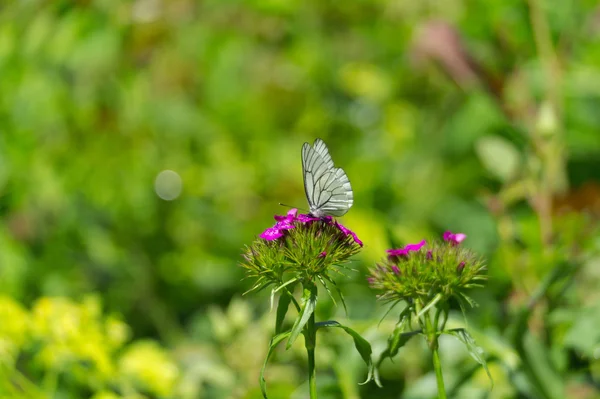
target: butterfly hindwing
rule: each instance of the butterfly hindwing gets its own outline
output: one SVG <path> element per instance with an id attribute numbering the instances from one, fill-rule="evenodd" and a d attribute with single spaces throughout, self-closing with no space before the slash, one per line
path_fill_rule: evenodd
<path id="1" fill-rule="evenodd" d="M 313 146 L 307 143 L 302 146 L 302 161 L 305 190 L 311 214 L 317 217 L 326 216 L 341 216 L 345 214 L 353 204 L 353 194 L 349 180 L 345 172 L 340 168 L 336 168 L 325 144 L 322 140 L 316 139 Z"/>

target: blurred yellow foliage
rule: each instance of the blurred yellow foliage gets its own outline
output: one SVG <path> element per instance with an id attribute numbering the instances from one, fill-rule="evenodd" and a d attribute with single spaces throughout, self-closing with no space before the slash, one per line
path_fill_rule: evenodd
<path id="1" fill-rule="evenodd" d="M 103 316 L 100 299 L 96 296 L 87 296 L 81 303 L 64 297 L 43 297 L 34 302 L 30 312 L 10 297 L 0 295 L 0 317 L 3 321 L 0 325 L 0 362 L 2 374 L 0 384 L 0 397 L 42 397 L 52 397 L 58 387 L 73 385 L 69 390 L 78 398 L 77 389 L 97 391 L 93 399 L 137 399 L 146 398 L 141 393 L 173 398 L 180 373 L 178 366 L 171 358 L 168 352 L 152 341 L 143 341 L 124 346 L 130 335 L 129 327 L 115 316 Z M 43 374 L 41 388 L 26 378 L 25 373 L 35 379 L 38 372 Z M 17 360 L 21 354 L 26 363 L 17 365 Z M 112 393 L 108 388 L 118 390 Z M 22 374 L 23 367 L 28 371 Z"/>
<path id="2" fill-rule="evenodd" d="M 0 320 L 3 320 L 0 324 L 0 364 L 9 363 L 13 363 L 22 346 L 26 342 L 29 330 L 29 317 L 24 308 L 10 297 L 0 296 Z"/>
<path id="3" fill-rule="evenodd" d="M 128 348 L 119 361 L 119 365 L 120 375 L 133 381 L 135 385 L 141 389 L 155 394 L 161 396 L 167 396 L 173 391 L 175 387 L 180 374 L 178 367 L 171 359 L 168 353 L 163 349 L 155 341 L 142 341 L 133 344 Z"/>

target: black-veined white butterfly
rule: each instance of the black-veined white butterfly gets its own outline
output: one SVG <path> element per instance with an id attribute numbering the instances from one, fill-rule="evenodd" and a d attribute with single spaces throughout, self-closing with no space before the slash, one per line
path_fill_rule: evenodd
<path id="1" fill-rule="evenodd" d="M 310 214 L 316 217 L 331 216 L 341 216 L 345 214 L 353 204 L 353 192 L 348 178 L 345 172 L 340 168 L 336 168 L 325 144 L 321 139 L 316 139 L 312 147 L 309 143 L 304 143 L 302 150 L 302 162 L 304 183 L 307 200 L 309 204 Z"/>

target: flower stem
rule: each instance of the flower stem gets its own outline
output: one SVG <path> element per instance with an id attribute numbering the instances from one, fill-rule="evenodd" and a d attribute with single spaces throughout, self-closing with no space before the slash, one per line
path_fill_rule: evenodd
<path id="1" fill-rule="evenodd" d="M 433 364 L 436 375 L 437 384 L 438 392 L 438 399 L 447 399 L 444 383 L 441 364 L 439 355 L 439 351 L 438 344 L 436 336 L 434 347 L 432 350 Z"/>
<path id="2" fill-rule="evenodd" d="M 317 399 L 316 374 L 315 359 L 314 354 L 316 342 L 315 316 L 313 311 L 310 317 L 306 326 L 305 331 L 305 346 L 307 351 L 308 359 L 309 383 L 310 399 Z"/>
<path id="3" fill-rule="evenodd" d="M 439 355 L 439 346 L 438 337 L 439 339 L 438 329 L 439 317 L 441 312 L 439 308 L 438 308 L 434 318 L 433 324 L 431 318 L 432 309 L 428 310 L 424 316 L 425 322 L 424 331 L 425 329 L 429 347 L 432 352 L 433 366 L 435 371 L 438 391 L 438 399 L 447 399 L 444 382 L 441 363 Z"/>

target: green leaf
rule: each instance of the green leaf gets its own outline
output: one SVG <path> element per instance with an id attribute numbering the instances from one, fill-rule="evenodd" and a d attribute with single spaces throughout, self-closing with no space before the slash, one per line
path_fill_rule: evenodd
<path id="1" fill-rule="evenodd" d="M 398 304 L 402 301 L 401 299 L 393 302 L 391 306 L 389 308 L 380 319 L 377 326 L 379 327 L 385 318 L 397 304 Z M 402 316 L 407 310 L 407 308 L 406 307 L 403 311 L 402 313 L 401 311 L 400 319 L 404 316 Z"/>
<path id="2" fill-rule="evenodd" d="M 362 384 L 366 383 L 373 379 L 374 369 L 372 358 L 372 350 L 371 346 L 368 341 L 364 339 L 361 335 L 352 329 L 348 327 L 343 325 L 336 321 L 326 321 L 322 322 L 315 323 L 317 330 L 320 328 L 334 327 L 343 329 L 346 333 L 352 337 L 354 341 L 355 347 L 361 356 L 368 368 L 368 375 L 366 380 Z"/>
<path id="3" fill-rule="evenodd" d="M 394 330 L 388 339 L 388 347 L 382 352 L 375 368 L 375 372 L 374 379 L 378 386 L 382 386 L 379 379 L 378 369 L 382 362 L 387 358 L 391 359 L 398 353 L 399 349 L 405 345 L 412 337 L 422 332 L 421 330 L 411 331 L 406 331 L 410 328 L 411 312 L 411 308 L 407 307 L 401 312 L 399 320 Z"/>
<path id="4" fill-rule="evenodd" d="M 322 276 L 318 276 L 319 281 L 320 281 L 331 299 L 335 307 L 336 306 L 337 308 L 337 302 L 336 302 L 330 289 L 326 283 Z"/>
<path id="5" fill-rule="evenodd" d="M 280 334 L 282 329 L 284 320 L 288 310 L 291 300 L 291 296 L 287 292 L 283 292 L 280 296 L 277 307 L 276 321 L 275 328 L 275 334 Z"/>
<path id="6" fill-rule="evenodd" d="M 308 321 L 316 306 L 317 298 L 317 293 L 316 286 L 313 284 L 308 287 L 304 287 L 302 300 L 303 300 L 302 306 L 301 310 L 296 319 L 291 331 L 291 334 L 286 346 L 288 350 L 295 341 Z"/>
<path id="7" fill-rule="evenodd" d="M 272 338 L 269 344 L 268 352 L 261 370 L 259 378 L 260 388 L 264 398 L 267 399 L 266 388 L 266 382 L 264 378 L 264 374 L 269 359 L 275 347 L 282 341 L 288 337 L 291 333 L 289 330 L 288 332 L 282 333 L 277 335 Z"/>
<path id="8" fill-rule="evenodd" d="M 439 293 L 416 315 L 417 320 L 418 319 L 430 309 L 437 304 L 442 297 L 443 296 Z"/>
<path id="9" fill-rule="evenodd" d="M 335 282 L 332 278 L 326 275 L 325 274 L 325 279 L 330 282 L 333 286 L 340 299 L 344 309 L 346 316 L 348 315 L 348 312 L 346 303 L 343 295 L 341 291 Z"/>
<path id="10" fill-rule="evenodd" d="M 488 376 L 490 380 L 493 389 L 493 380 L 488 368 L 487 363 L 485 359 L 483 349 L 477 346 L 475 341 L 465 328 L 458 328 L 444 331 L 444 333 L 455 336 L 464 343 L 472 357 L 480 364 L 481 364 Z"/>
<path id="11" fill-rule="evenodd" d="M 287 281 L 283 284 L 279 286 L 275 289 L 274 288 L 274 292 L 277 292 L 282 289 L 288 286 L 288 285 L 296 283 L 298 280 L 298 278 L 293 278 Z"/>

